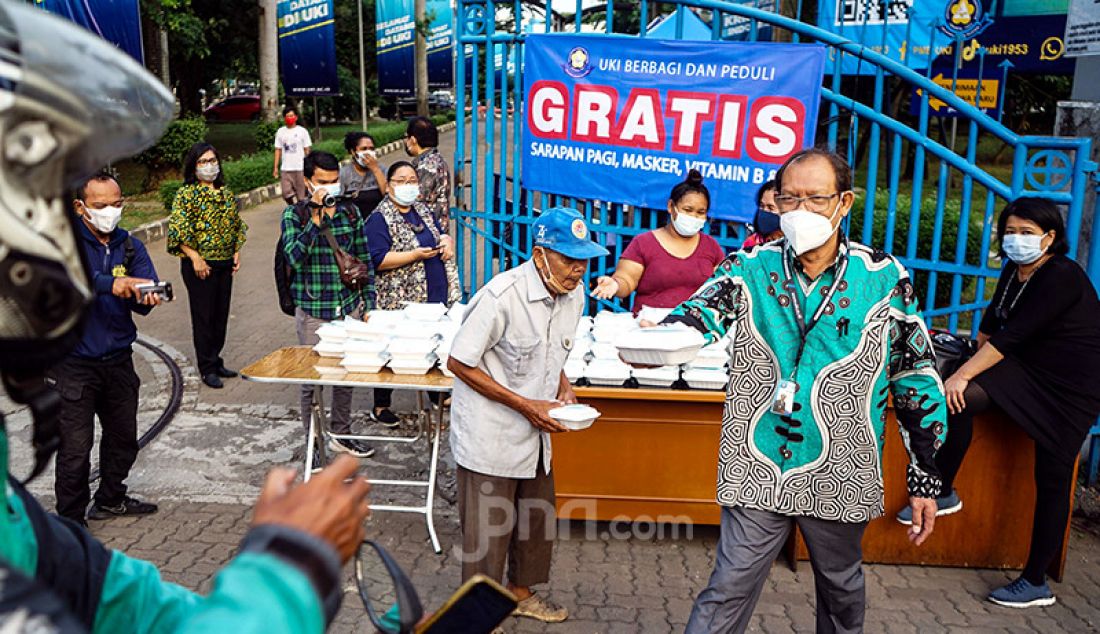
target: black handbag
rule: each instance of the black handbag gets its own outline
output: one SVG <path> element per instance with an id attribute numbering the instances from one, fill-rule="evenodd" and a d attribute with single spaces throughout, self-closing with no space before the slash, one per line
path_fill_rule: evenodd
<path id="1" fill-rule="evenodd" d="M 949 378 L 977 352 L 978 345 L 975 340 L 962 337 L 946 331 L 932 330 L 930 333 L 935 354 L 935 362 L 937 370 L 943 380 Z"/>

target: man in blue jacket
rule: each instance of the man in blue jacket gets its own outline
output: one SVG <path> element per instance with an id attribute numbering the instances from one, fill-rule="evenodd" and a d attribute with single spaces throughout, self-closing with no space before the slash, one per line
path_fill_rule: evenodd
<path id="1" fill-rule="evenodd" d="M 172 115 L 173 98 L 160 82 L 124 53 L 85 30 L 24 3 L 0 0 L 0 135 L 6 150 L 0 157 L 0 373 L 5 391 L 16 402 L 27 405 L 33 420 L 34 477 L 44 469 L 58 442 L 58 392 L 45 384 L 44 370 L 69 356 L 83 341 L 82 321 L 109 280 L 89 275 L 82 252 L 87 225 L 66 208 L 63 190 L 107 163 L 137 154 L 160 137 Z M 5 632 L 206 633 L 320 634 L 333 620 L 343 595 L 341 563 L 348 561 L 363 539 L 369 484 L 355 473 L 359 462 L 345 455 L 306 483 L 296 485 L 294 470 L 275 468 L 267 478 L 238 554 L 218 573 L 211 591 L 204 596 L 162 580 L 155 566 L 106 548 L 75 522 L 45 512 L 19 481 L 8 473 L 8 436 L 0 413 L 0 629 Z M 98 252 L 116 251 L 110 240 Z M 111 341 L 109 328 L 97 342 Z M 121 299 L 127 312 L 132 295 Z M 92 327 L 102 315 L 90 316 Z"/>
<path id="2" fill-rule="evenodd" d="M 139 450 L 136 427 L 140 382 L 132 361 L 132 345 L 138 335 L 132 314 L 147 315 L 160 300 L 158 294 L 142 294 L 137 287 L 158 280 L 145 246 L 118 225 L 124 203 L 120 186 L 110 174 L 100 173 L 86 180 L 76 191 L 73 207 L 80 218 L 78 228 L 81 246 L 88 264 L 94 298 L 86 319 L 83 335 L 73 352 L 49 373 L 51 381 L 61 397 L 60 424 L 60 444 L 57 455 L 55 488 L 57 513 L 83 525 L 90 498 L 89 474 L 94 435 L 94 418 L 98 416 L 102 430 L 100 456 L 100 482 L 88 518 L 105 519 L 114 516 L 151 514 L 158 506 L 128 496 L 125 482 Z"/>

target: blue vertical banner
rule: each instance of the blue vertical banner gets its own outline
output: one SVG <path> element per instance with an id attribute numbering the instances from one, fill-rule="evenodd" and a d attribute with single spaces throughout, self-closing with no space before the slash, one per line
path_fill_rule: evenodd
<path id="1" fill-rule="evenodd" d="M 376 0 L 376 44 L 380 91 L 383 95 L 395 97 L 415 96 L 415 50 L 416 22 L 414 18 L 414 0 Z M 449 0 L 427 0 L 428 34 L 427 39 L 428 87 L 446 89 L 454 86 L 454 41 L 453 11 Z"/>
<path id="2" fill-rule="evenodd" d="M 281 75 L 283 87 L 287 96 L 299 97 L 339 95 L 339 87 L 335 49 L 334 7 L 333 0 L 279 0 L 277 6 L 278 37 Z"/>
<path id="3" fill-rule="evenodd" d="M 144 61 L 140 13 L 138 0 L 34 0 L 35 5 L 69 20 L 84 27 L 120 48 L 143 65 Z"/>
<path id="4" fill-rule="evenodd" d="M 414 17 L 414 0 L 376 0 L 376 52 L 380 94 L 392 97 L 407 97 L 415 95 L 415 47 L 416 25 Z"/>
<path id="5" fill-rule="evenodd" d="M 524 104 L 525 120 L 521 179 L 524 188 L 535 191 L 654 208 L 665 208 L 669 191 L 693 169 L 700 171 L 712 195 L 711 217 L 748 222 L 756 209 L 755 192 L 791 154 L 813 145 L 826 53 L 822 45 L 707 41 L 703 42 L 552 34 L 527 36 L 524 54 Z"/>
<path id="6" fill-rule="evenodd" d="M 453 19 L 454 13 L 451 8 L 450 0 L 427 0 L 427 9 L 431 19 L 427 41 L 428 81 L 429 88 L 444 89 L 451 89 L 454 84 L 454 34 Z"/>

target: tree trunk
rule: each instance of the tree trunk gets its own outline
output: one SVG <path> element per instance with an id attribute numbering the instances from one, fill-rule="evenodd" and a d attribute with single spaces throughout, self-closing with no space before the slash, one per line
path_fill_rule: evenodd
<path id="1" fill-rule="evenodd" d="M 261 119 L 266 122 L 274 122 L 279 118 L 278 88 L 279 76 L 278 72 L 277 19 L 276 0 L 259 0 L 260 7 L 259 18 L 259 53 L 261 104 Z"/>
<path id="2" fill-rule="evenodd" d="M 415 0 L 414 16 L 416 21 L 415 60 L 415 82 L 417 105 L 417 112 L 419 116 L 429 116 L 428 94 L 427 46 L 424 31 L 428 26 L 426 12 L 426 0 Z"/>

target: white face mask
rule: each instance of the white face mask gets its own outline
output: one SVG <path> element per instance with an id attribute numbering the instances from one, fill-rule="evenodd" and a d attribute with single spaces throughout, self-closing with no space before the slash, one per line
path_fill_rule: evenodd
<path id="1" fill-rule="evenodd" d="M 362 167 L 367 167 L 367 158 L 376 158 L 376 150 L 365 150 L 357 153 L 355 158 L 355 162 Z"/>
<path id="2" fill-rule="evenodd" d="M 676 232 L 684 238 L 693 237 L 701 231 L 706 221 L 706 218 L 700 218 L 686 214 L 679 210 L 674 208 L 676 212 L 675 216 L 672 220 L 673 226 Z"/>
<path id="3" fill-rule="evenodd" d="M 122 207 L 112 207 L 110 206 L 99 209 L 92 208 L 84 205 L 89 223 L 97 230 L 103 234 L 110 234 L 118 225 L 120 221 L 122 213 Z"/>
<path id="4" fill-rule="evenodd" d="M 418 199 L 420 192 L 418 184 L 404 184 L 402 185 L 396 185 L 391 187 L 391 192 L 395 201 L 399 204 L 405 206 L 411 205 Z"/>
<path id="5" fill-rule="evenodd" d="M 838 229 L 831 224 L 839 211 L 839 204 L 831 216 L 827 218 L 819 214 L 801 209 L 783 213 L 780 217 L 780 224 L 784 236 L 790 244 L 796 255 L 801 255 L 825 244 Z"/>
<path id="6" fill-rule="evenodd" d="M 341 184 L 339 183 L 333 183 L 331 184 L 320 184 L 314 186 L 314 192 L 318 189 L 322 189 L 327 190 L 328 195 L 335 197 L 340 195 L 342 191 Z"/>
<path id="7" fill-rule="evenodd" d="M 196 167 L 196 175 L 202 182 L 212 182 L 216 179 L 220 172 L 220 165 L 216 163 L 209 165 L 201 165 Z"/>
<path id="8" fill-rule="evenodd" d="M 1003 238 L 1003 249 L 1008 257 L 1018 264 L 1025 265 L 1033 263 L 1043 256 L 1045 250 L 1041 245 L 1043 235 L 1011 234 Z"/>

